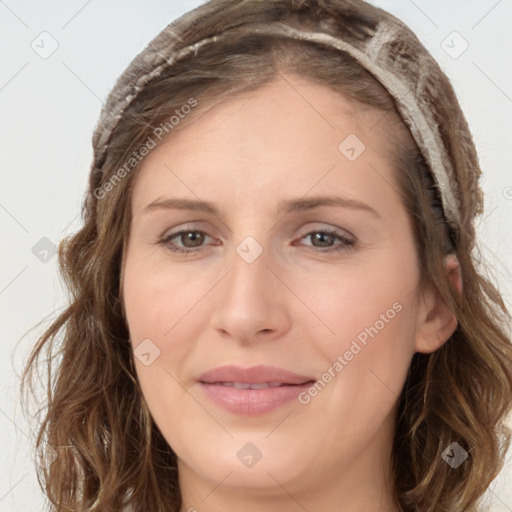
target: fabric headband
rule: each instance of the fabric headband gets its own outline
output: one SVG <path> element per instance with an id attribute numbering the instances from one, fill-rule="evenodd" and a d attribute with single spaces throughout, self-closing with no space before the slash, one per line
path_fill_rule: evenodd
<path id="1" fill-rule="evenodd" d="M 101 170 L 111 135 L 120 122 L 125 110 L 148 82 L 161 74 L 164 70 L 178 61 L 197 52 L 202 46 L 220 41 L 231 35 L 243 34 L 243 36 L 258 34 L 280 36 L 323 44 L 347 53 L 354 58 L 382 84 L 394 99 L 398 110 L 431 170 L 440 193 L 445 218 L 453 228 L 459 229 L 460 213 L 456 190 L 456 177 L 428 102 L 418 101 L 422 96 L 423 85 L 433 66 L 431 55 L 421 47 L 415 77 L 404 80 L 403 62 L 399 59 L 390 59 L 384 50 L 387 42 L 393 41 L 397 28 L 380 22 L 373 36 L 364 41 L 356 41 L 361 48 L 339 38 L 323 32 L 313 32 L 300 30 L 279 22 L 258 24 L 227 30 L 220 34 L 204 39 L 175 51 L 176 42 L 182 39 L 172 30 L 183 17 L 168 25 L 134 60 L 120 77 L 103 107 L 93 138 L 95 149 L 94 169 Z"/>

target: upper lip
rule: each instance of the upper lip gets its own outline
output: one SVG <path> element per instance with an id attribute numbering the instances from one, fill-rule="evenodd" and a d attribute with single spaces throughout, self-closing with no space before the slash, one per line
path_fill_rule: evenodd
<path id="1" fill-rule="evenodd" d="M 303 384 L 315 380 L 314 378 L 298 374 L 278 367 L 263 365 L 254 366 L 245 368 L 232 365 L 227 365 L 215 368 L 202 374 L 198 380 L 201 382 L 210 384 L 224 382 L 231 382 L 255 384 L 263 383 L 278 382 L 283 384 L 296 385 Z"/>

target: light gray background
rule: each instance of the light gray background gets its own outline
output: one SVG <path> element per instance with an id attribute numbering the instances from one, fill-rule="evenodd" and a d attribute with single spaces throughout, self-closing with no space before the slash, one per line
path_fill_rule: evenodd
<path id="1" fill-rule="evenodd" d="M 65 304 L 65 296 L 57 273 L 57 258 L 41 252 L 37 258 L 31 249 L 45 237 L 56 246 L 61 238 L 79 228 L 79 212 L 92 156 L 91 135 L 103 101 L 118 76 L 135 56 L 169 21 L 203 2 L 197 0 L 103 1 L 96 0 L 46 1 L 0 0 L 0 203 L 1 251 L 0 297 L 2 340 L 0 347 L 0 511 L 41 511 L 43 500 L 37 484 L 28 437 L 30 426 L 22 416 L 18 402 L 18 379 L 24 358 L 42 328 L 28 332 L 33 327 Z M 492 264 L 492 275 L 511 307 L 512 243 L 508 222 L 512 219 L 512 134 L 512 70 L 510 52 L 512 45 L 512 0 L 373 0 L 375 4 L 391 11 L 410 26 L 433 54 L 453 82 L 473 133 L 484 173 L 483 186 L 486 197 L 486 212 L 478 226 L 483 254 Z M 488 493 L 491 512 L 512 512 L 512 461 L 509 453 L 507 465 Z M 56 51 L 45 60 L 32 48 L 31 43 L 41 53 L 58 44 Z M 470 45 L 463 54 L 453 59 L 464 47 L 464 40 Z M 39 36 L 44 30 L 52 36 Z"/>

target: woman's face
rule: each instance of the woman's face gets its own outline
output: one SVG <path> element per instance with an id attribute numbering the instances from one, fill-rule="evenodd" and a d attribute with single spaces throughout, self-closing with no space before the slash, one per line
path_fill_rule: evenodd
<path id="1" fill-rule="evenodd" d="M 155 149 L 144 160 L 133 191 L 131 231 L 123 271 L 122 291 L 138 376 L 148 407 L 161 432 L 178 456 L 181 479 L 204 483 L 205 495 L 221 482 L 214 494 L 235 487 L 258 493 L 283 488 L 295 496 L 346 477 L 364 474 L 368 480 L 382 473 L 391 448 L 396 407 L 414 351 L 438 348 L 425 329 L 429 304 L 418 288 L 419 271 L 411 221 L 399 198 L 397 182 L 387 154 L 397 127 L 389 128 L 389 115 L 355 105 L 329 89 L 289 76 L 255 91 L 235 96 L 207 111 Z"/>

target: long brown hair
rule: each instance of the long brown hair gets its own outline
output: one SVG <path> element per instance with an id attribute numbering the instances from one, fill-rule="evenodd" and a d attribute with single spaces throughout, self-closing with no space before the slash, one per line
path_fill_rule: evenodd
<path id="1" fill-rule="evenodd" d="M 127 109 L 110 137 L 101 168 L 91 168 L 89 191 L 82 208 L 83 226 L 59 245 L 59 266 L 69 293 L 69 304 L 39 339 L 27 362 L 21 386 L 26 393 L 33 393 L 42 362 L 45 370 L 46 402 L 38 414 L 37 448 L 55 461 L 38 467 L 38 477 L 54 511 L 121 511 L 128 503 L 133 511 L 176 512 L 181 506 L 176 457 L 150 416 L 137 380 L 120 289 L 120 277 L 131 219 L 131 194 L 138 167 L 127 169 L 125 164 L 155 134 L 154 130 L 192 98 L 198 105 L 169 134 L 188 125 L 199 114 L 234 93 L 255 89 L 284 74 L 293 74 L 328 87 L 358 103 L 380 110 L 394 147 L 389 156 L 394 164 L 403 202 L 413 219 L 422 286 L 433 286 L 458 319 L 458 327 L 450 339 L 433 354 L 414 354 L 407 381 L 400 396 L 391 470 L 397 507 L 407 512 L 475 511 L 479 500 L 502 467 L 511 434 L 503 422 L 512 407 L 512 347 L 509 335 L 510 316 L 497 288 L 485 274 L 475 237 L 475 219 L 482 201 L 477 175 L 461 172 L 465 158 L 478 168 L 475 146 L 451 85 L 438 66 L 427 80 L 424 99 L 434 111 L 444 143 L 457 172 L 461 214 L 459 230 L 449 226 L 444 217 L 440 196 L 429 168 L 396 109 L 396 103 L 384 87 L 348 54 L 319 44 L 264 35 L 244 35 L 242 29 L 236 37 L 202 47 L 197 53 L 171 65 L 161 74 L 148 82 Z M 362 37 L 388 13 L 359 0 L 213 0 L 201 7 L 205 15 L 192 25 L 184 22 L 176 36 L 184 46 L 236 26 L 277 21 L 306 29 L 335 34 L 345 30 Z M 459 258 L 464 290 L 461 296 L 449 285 L 442 258 L 450 252 Z M 410 32 L 407 46 L 390 42 L 389 51 L 412 67 L 419 42 Z M 469 454 L 467 460 L 455 470 L 442 459 L 441 454 L 455 441 Z"/>

